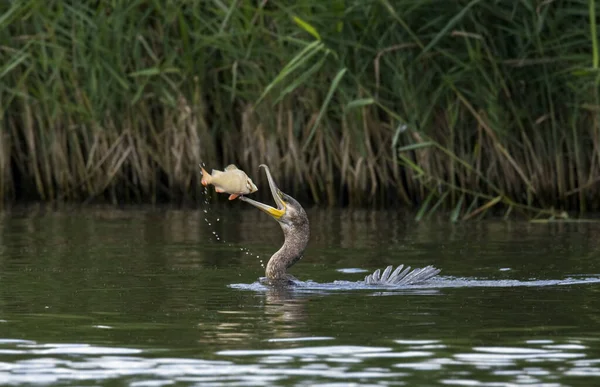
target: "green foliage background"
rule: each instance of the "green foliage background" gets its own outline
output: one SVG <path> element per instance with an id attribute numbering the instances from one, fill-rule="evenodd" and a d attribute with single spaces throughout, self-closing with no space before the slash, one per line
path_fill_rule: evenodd
<path id="1" fill-rule="evenodd" d="M 600 177 L 597 6 L 593 0 L 549 1 L 452 0 L 218 1 L 101 0 L 80 2 L 26 0 L 0 2 L 0 196 L 5 204 L 19 199 L 74 201 L 105 200 L 128 202 L 199 200 L 198 165 L 202 161 L 211 169 L 235 162 L 254 177 L 261 162 L 269 165 L 285 190 L 310 204 L 414 206 L 420 218 L 444 209 L 455 219 L 483 216 L 489 209 L 520 210 L 530 214 L 554 217 L 566 210 L 584 213 L 600 208 Z"/>

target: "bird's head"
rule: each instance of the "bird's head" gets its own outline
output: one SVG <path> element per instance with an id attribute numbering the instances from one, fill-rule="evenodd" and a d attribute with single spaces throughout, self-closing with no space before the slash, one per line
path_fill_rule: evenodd
<path id="1" fill-rule="evenodd" d="M 250 199 L 244 196 L 240 196 L 240 200 L 249 203 L 272 217 L 283 225 L 291 225 L 301 219 L 306 219 L 306 213 L 300 204 L 293 198 L 280 190 L 274 181 L 269 169 L 265 164 L 262 164 L 258 167 L 264 168 L 268 181 L 269 187 L 275 202 L 275 207 Z"/>

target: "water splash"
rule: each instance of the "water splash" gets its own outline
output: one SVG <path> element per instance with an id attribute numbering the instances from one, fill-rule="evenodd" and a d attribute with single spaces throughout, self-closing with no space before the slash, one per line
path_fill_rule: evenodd
<path id="1" fill-rule="evenodd" d="M 207 185 L 203 190 L 202 193 L 204 197 L 203 203 L 204 203 L 203 213 L 205 214 L 204 219 L 205 223 L 209 226 L 211 232 L 215 240 L 224 244 L 229 248 L 233 248 L 233 244 L 229 242 L 222 238 L 214 228 L 213 223 L 217 223 L 221 221 L 220 217 L 216 217 L 212 215 L 210 203 L 211 203 L 211 195 Z M 250 249 L 245 247 L 241 247 L 240 250 L 244 252 L 247 255 L 255 255 L 259 262 L 260 265 L 264 270 L 265 266 L 263 260 L 259 254 L 254 254 Z M 204 167 L 206 167 L 205 163 L 203 162 L 200 164 Z"/>
<path id="2" fill-rule="evenodd" d="M 445 276 L 441 276 L 431 279 L 426 282 L 421 284 L 392 287 L 394 286 L 373 285 L 367 284 L 362 281 L 347 281 L 341 280 L 330 283 L 319 283 L 311 281 L 297 281 L 290 289 L 296 292 L 328 292 L 354 290 L 383 290 L 387 291 L 378 295 L 405 294 L 408 292 L 422 294 L 432 294 L 441 289 L 458 288 L 473 288 L 480 287 L 491 288 L 524 287 L 568 286 L 600 283 L 600 278 L 597 274 L 587 276 L 569 277 L 559 280 L 539 280 L 535 279 L 527 280 L 491 280 Z M 266 278 L 261 278 L 260 280 L 251 284 L 232 284 L 228 285 L 230 288 L 249 291 L 263 292 L 273 289 L 264 283 Z"/>

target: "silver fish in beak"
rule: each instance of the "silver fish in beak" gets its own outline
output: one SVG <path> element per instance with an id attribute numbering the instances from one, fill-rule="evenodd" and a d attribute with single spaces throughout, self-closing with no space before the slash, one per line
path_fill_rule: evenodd
<path id="1" fill-rule="evenodd" d="M 258 190 L 256 186 L 243 170 L 238 169 L 234 164 L 227 166 L 224 171 L 214 170 L 214 168 L 211 175 L 201 166 L 202 174 L 202 178 L 201 182 L 204 187 L 211 183 L 215 187 L 215 191 L 219 193 L 230 193 L 229 200 L 234 200 L 239 196 L 256 192 Z"/>

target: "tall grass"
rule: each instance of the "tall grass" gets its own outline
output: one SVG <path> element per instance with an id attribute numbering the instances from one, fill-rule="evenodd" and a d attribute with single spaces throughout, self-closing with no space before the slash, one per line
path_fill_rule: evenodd
<path id="1" fill-rule="evenodd" d="M 329 205 L 408 205 L 419 209 L 418 219 L 446 209 L 454 220 L 480 217 L 490 211 L 521 212 L 548 217 L 561 216 L 563 210 L 583 213 L 600 209 L 600 165 L 598 36 L 595 24 L 597 7 L 593 0 L 551 1 L 374 0 L 296 1 L 201 1 L 101 0 L 94 2 L 25 0 L 0 3 L 0 196 L 5 203 L 16 199 L 131 202 L 198 199 L 198 163 L 205 162 L 211 169 L 234 161 L 254 177 L 259 163 L 269 164 L 286 190 L 305 201 Z"/>

